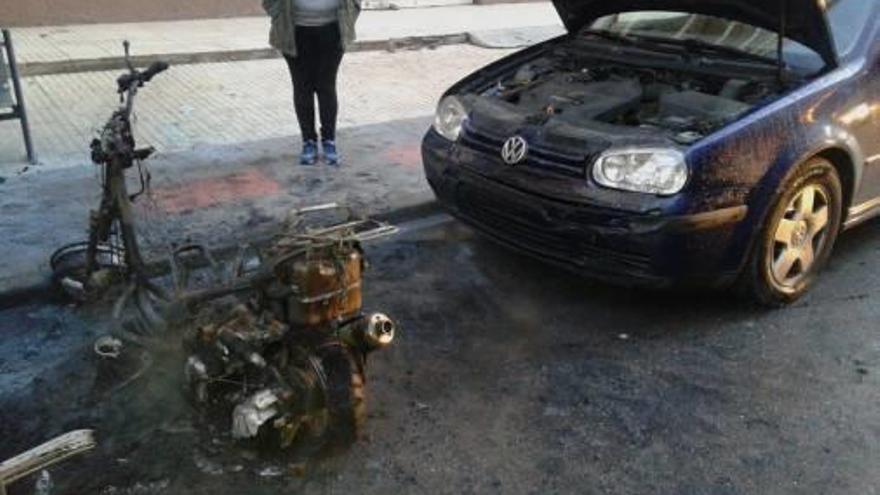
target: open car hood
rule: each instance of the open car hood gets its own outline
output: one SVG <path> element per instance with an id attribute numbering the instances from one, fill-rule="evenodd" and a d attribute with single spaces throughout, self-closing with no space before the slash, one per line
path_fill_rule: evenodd
<path id="1" fill-rule="evenodd" d="M 552 0 L 562 20 L 569 32 L 575 32 L 601 17 L 617 13 L 642 10 L 674 11 L 708 15 L 738 21 L 774 32 L 779 32 L 784 15 L 786 37 L 798 42 L 816 51 L 830 67 L 836 65 L 837 58 L 832 37 L 823 5 L 828 3 L 824 0 Z"/>

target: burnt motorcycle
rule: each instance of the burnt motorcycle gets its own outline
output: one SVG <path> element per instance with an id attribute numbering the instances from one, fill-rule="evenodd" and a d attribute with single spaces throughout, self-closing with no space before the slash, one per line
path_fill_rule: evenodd
<path id="1" fill-rule="evenodd" d="M 289 228 L 276 238 L 253 273 L 243 274 L 229 287 L 189 293 L 177 300 L 187 307 L 200 304 L 208 322 L 191 326 L 184 339 L 189 353 L 185 371 L 193 401 L 204 409 L 224 412 L 233 438 L 285 449 L 304 436 L 335 446 L 349 444 L 358 438 L 365 420 L 365 365 L 368 353 L 388 346 L 394 340 L 397 324 L 383 313 L 365 313 L 362 309 L 362 275 L 365 264 L 361 242 L 396 232 L 395 227 L 369 220 L 353 220 L 315 229 Z M 243 303 L 241 299 L 223 300 L 224 296 L 246 290 L 251 294 Z M 214 299 L 217 304 L 201 304 L 207 299 Z"/>
<path id="2" fill-rule="evenodd" d="M 154 306 L 160 301 L 167 299 L 167 293 L 148 278 L 138 242 L 132 203 L 148 189 L 149 174 L 142 163 L 156 150 L 152 148 L 137 148 L 132 130 L 131 119 L 138 91 L 156 75 L 168 69 L 168 63 L 157 61 L 142 71 L 135 68 L 131 60 L 129 42 L 124 42 L 125 60 L 128 70 L 116 80 L 120 104 L 100 132 L 100 136 L 90 143 L 91 159 L 100 169 L 102 195 L 98 209 L 90 212 L 88 241 L 68 244 L 51 255 L 50 263 L 55 280 L 68 295 L 79 301 L 96 300 L 115 284 L 124 283 L 126 287 L 117 301 L 117 308 L 122 308 L 129 301 L 134 300 L 147 318 L 156 317 Z M 129 192 L 125 173 L 133 168 L 137 169 L 140 188 L 135 194 Z"/>

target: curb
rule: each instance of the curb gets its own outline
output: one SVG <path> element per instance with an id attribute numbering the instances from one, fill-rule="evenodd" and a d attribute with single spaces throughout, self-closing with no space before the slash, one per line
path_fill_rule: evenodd
<path id="1" fill-rule="evenodd" d="M 43 276 L 41 281 L 28 286 L 13 287 L 5 292 L 0 292 L 0 311 L 35 302 L 46 302 L 52 300 L 51 288 L 52 284 L 51 279 Z"/>
<path id="2" fill-rule="evenodd" d="M 133 64 L 139 67 L 148 65 L 159 58 L 173 65 L 184 65 L 261 60 L 280 58 L 279 52 L 272 48 L 260 48 L 258 49 L 210 51 L 210 52 L 145 55 L 131 56 Z M 124 57 L 103 57 L 88 59 L 23 63 L 18 67 L 21 75 L 26 77 L 117 70 L 125 66 Z M 469 43 L 470 38 L 467 32 L 444 35 L 433 35 L 375 40 L 357 41 L 348 52 L 417 50 L 424 48 L 434 48 L 439 46 Z"/>
<path id="3" fill-rule="evenodd" d="M 46 273 L 41 276 L 41 281 L 13 288 L 0 292 L 0 310 L 8 309 L 30 303 L 43 303 L 59 301 L 59 295 L 54 291 L 51 273 Z M 434 199 L 368 216 L 374 219 L 395 224 L 399 224 L 431 216 L 443 212 L 439 204 Z M 257 247 L 262 247 L 268 244 L 276 233 L 279 222 L 258 232 L 253 233 L 253 239 L 250 244 Z M 170 265 L 166 259 L 146 261 L 146 269 L 153 277 L 167 275 L 170 271 Z M 233 244 L 211 248 L 211 254 L 218 259 L 225 259 L 236 254 L 242 243 L 238 242 Z"/>
<path id="4" fill-rule="evenodd" d="M 363 10 L 398 10 L 405 9 L 428 8 L 454 6 L 473 5 L 475 2 L 471 0 L 362 0 L 362 6 Z M 500 0 L 503 1 L 523 1 L 521 0 Z"/>
<path id="5" fill-rule="evenodd" d="M 513 49 L 522 48 L 534 45 L 565 34 L 565 30 L 562 26 L 548 25 L 546 26 L 536 26 L 517 29 L 504 29 L 473 31 L 468 33 L 468 43 L 481 48 L 494 49 Z"/>

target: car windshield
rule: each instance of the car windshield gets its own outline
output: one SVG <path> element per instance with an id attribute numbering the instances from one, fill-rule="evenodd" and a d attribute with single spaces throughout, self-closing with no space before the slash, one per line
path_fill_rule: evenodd
<path id="1" fill-rule="evenodd" d="M 682 12 L 660 11 L 636 11 L 611 15 L 596 19 L 589 29 L 607 31 L 618 34 L 667 38 L 674 40 L 692 39 L 765 57 L 775 57 L 777 46 L 777 32 L 718 17 Z M 866 14 L 874 0 L 826 0 L 828 20 L 838 54 L 844 56 L 851 51 L 871 16 Z M 797 66 L 812 66 L 821 62 L 815 52 L 804 45 L 791 40 L 785 40 L 785 60 Z"/>
<path id="2" fill-rule="evenodd" d="M 610 15 L 598 19 L 592 24 L 591 29 L 609 31 L 617 34 L 666 38 L 673 40 L 685 40 L 690 39 L 738 50 L 751 54 L 771 58 L 775 57 L 777 45 L 777 33 L 757 27 L 717 17 L 699 14 L 663 11 L 638 11 Z M 792 41 L 788 43 L 799 45 Z"/>
<path id="3" fill-rule="evenodd" d="M 829 23 L 835 42 L 836 47 L 839 55 L 844 56 L 854 48 L 856 42 L 872 17 L 869 13 L 872 3 L 876 0 L 832 0 L 828 8 Z"/>

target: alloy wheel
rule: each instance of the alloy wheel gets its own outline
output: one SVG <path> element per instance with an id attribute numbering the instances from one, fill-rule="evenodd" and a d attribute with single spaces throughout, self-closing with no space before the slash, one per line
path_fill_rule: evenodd
<path id="1" fill-rule="evenodd" d="M 768 253 L 770 273 L 775 284 L 784 289 L 792 289 L 809 274 L 816 262 L 818 254 L 822 252 L 828 239 L 830 203 L 828 192 L 819 184 L 807 184 L 795 194 L 775 228 L 773 247 Z"/>

